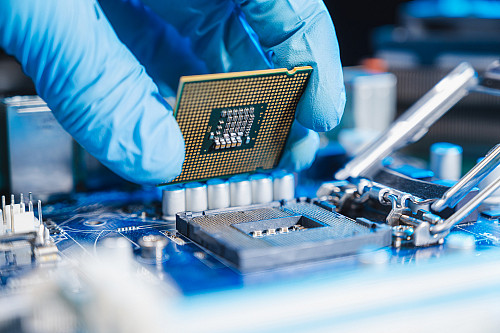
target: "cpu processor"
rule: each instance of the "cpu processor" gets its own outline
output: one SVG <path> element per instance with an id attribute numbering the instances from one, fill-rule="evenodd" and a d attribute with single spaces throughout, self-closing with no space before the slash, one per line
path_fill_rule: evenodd
<path id="1" fill-rule="evenodd" d="M 295 110 L 308 81 L 312 67 L 306 66 L 292 69 L 275 69 L 244 72 L 189 76 L 181 77 L 174 113 L 185 141 L 185 158 L 181 174 L 169 183 L 179 183 L 203 180 L 216 177 L 223 177 L 260 170 L 271 169 L 277 165 L 282 154 L 295 116 Z"/>

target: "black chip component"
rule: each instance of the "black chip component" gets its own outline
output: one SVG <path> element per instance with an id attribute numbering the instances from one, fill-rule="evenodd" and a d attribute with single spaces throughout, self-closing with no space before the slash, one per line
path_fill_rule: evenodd
<path id="1" fill-rule="evenodd" d="M 390 246 L 393 232 L 389 226 L 376 224 L 363 219 L 353 220 L 338 213 L 329 211 L 304 200 L 285 203 L 275 202 L 268 204 L 229 208 L 224 210 L 214 210 L 197 213 L 185 212 L 177 215 L 176 227 L 179 232 L 210 251 L 220 256 L 241 271 L 254 271 L 314 260 L 332 258 L 356 253 L 366 245 L 382 247 Z"/>
<path id="2" fill-rule="evenodd" d="M 499 219 L 500 217 L 500 210 L 486 210 L 481 212 L 481 215 L 489 219 L 494 220 Z"/>

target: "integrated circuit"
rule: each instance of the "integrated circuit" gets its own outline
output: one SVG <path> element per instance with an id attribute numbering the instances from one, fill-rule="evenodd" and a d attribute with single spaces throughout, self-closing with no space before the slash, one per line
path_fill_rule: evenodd
<path id="1" fill-rule="evenodd" d="M 179 183 L 204 180 L 216 177 L 226 177 L 236 174 L 271 169 L 277 165 L 282 154 L 294 119 L 296 107 L 305 88 L 312 69 L 310 66 L 296 68 L 292 70 L 282 69 L 190 76 L 182 77 L 181 79 L 174 113 L 184 138 L 186 152 L 181 174 L 169 183 Z"/>
<path id="2" fill-rule="evenodd" d="M 214 109 L 209 124 L 209 130 L 203 144 L 201 154 L 216 152 L 219 150 L 235 148 L 244 149 L 253 148 L 255 145 L 255 141 L 258 136 L 260 125 L 267 104 L 257 104 L 245 106 Z"/>
<path id="3" fill-rule="evenodd" d="M 185 236 L 221 257 L 227 262 L 241 271 L 254 271 L 315 260 L 320 260 L 358 253 L 364 246 L 382 247 L 391 245 L 392 231 L 389 226 L 371 222 L 365 219 L 354 220 L 321 206 L 322 202 L 313 202 L 299 199 L 286 202 L 274 202 L 266 204 L 230 208 L 223 210 L 210 210 L 202 212 L 187 212 L 179 213 L 176 218 L 176 229 Z"/>

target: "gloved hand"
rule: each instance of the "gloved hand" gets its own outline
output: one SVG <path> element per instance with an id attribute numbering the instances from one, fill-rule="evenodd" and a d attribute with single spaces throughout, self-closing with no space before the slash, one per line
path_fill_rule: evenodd
<path id="1" fill-rule="evenodd" d="M 84 147 L 111 169 L 123 177 L 134 182 L 155 184 L 165 182 L 173 178 L 180 172 L 184 155 L 183 140 L 170 108 L 161 97 L 173 97 L 181 75 L 269 68 L 312 65 L 314 69 L 310 82 L 297 110 L 297 120 L 305 126 L 317 131 L 328 130 L 336 126 L 341 116 L 345 99 L 337 44 L 332 23 L 322 2 L 313 0 L 239 1 L 226 0 L 217 2 L 212 0 L 183 2 L 160 0 L 103 0 L 101 4 L 108 15 L 111 26 L 96 2 L 92 0 L 6 0 L 0 2 L 0 46 L 19 60 L 24 70 L 33 80 L 41 97 L 46 101 L 63 127 Z M 315 137 L 310 131 L 301 129 L 290 138 Z M 295 147 L 290 139 L 287 147 Z"/>
<path id="2" fill-rule="evenodd" d="M 290 134 L 278 167 L 282 169 L 298 171 L 303 170 L 311 166 L 315 159 L 316 153 L 320 146 L 320 139 L 318 133 L 302 126 L 299 122 L 295 121 L 292 125 Z"/>

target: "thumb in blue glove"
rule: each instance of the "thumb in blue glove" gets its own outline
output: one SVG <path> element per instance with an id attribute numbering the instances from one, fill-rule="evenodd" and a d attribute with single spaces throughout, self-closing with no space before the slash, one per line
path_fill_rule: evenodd
<path id="1" fill-rule="evenodd" d="M 249 24 L 259 37 L 260 44 L 265 52 L 272 52 L 272 60 L 276 67 L 282 67 L 289 68 L 302 65 L 309 65 L 313 67 L 313 71 L 307 87 L 298 105 L 296 118 L 303 126 L 316 131 L 327 131 L 333 129 L 340 121 L 345 105 L 345 94 L 338 45 L 333 24 L 329 14 L 322 0 L 289 0 L 285 1 L 249 0 L 238 0 L 242 10 Z"/>

